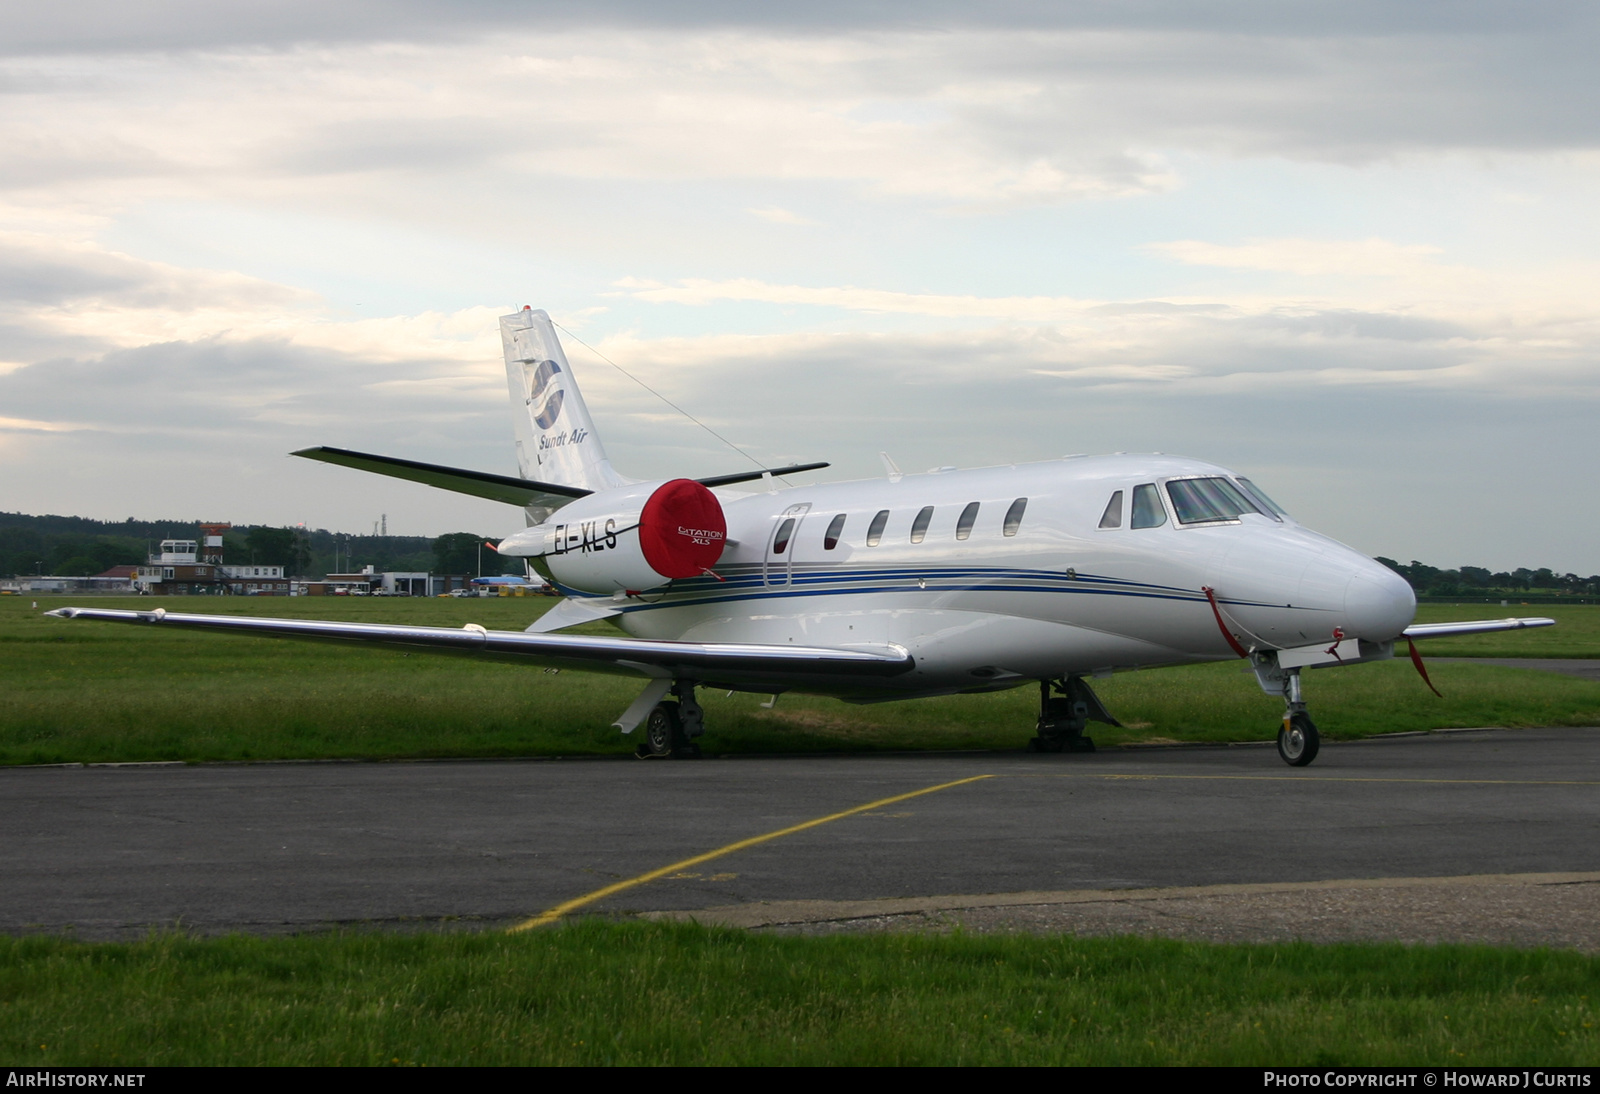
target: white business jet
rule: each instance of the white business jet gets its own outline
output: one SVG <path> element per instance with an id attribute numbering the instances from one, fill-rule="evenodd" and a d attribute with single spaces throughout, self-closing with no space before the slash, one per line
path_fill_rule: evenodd
<path id="1" fill-rule="evenodd" d="M 649 682 L 614 724 L 625 733 L 646 724 L 642 755 L 695 754 L 704 716 L 694 694 L 699 686 L 774 694 L 792 690 L 863 702 L 999 690 L 1036 683 L 1041 697 L 1035 751 L 1092 751 L 1087 721 L 1115 722 L 1086 682 L 1122 670 L 1240 658 L 1248 660 L 1262 688 L 1286 703 L 1277 749 L 1290 765 L 1309 764 L 1320 740 L 1305 705 L 1302 671 L 1391 658 L 1398 640 L 1550 625 L 1550 618 L 1412 625 L 1416 600 L 1404 579 L 1370 558 L 1299 525 L 1251 481 L 1210 463 L 1161 455 L 1080 457 L 1023 465 L 902 476 L 887 458 L 884 480 L 780 488 L 774 477 L 828 466 L 809 464 L 701 479 L 632 481 L 612 469 L 547 313 L 526 308 L 500 320 L 521 477 L 501 476 L 325 447 L 294 454 L 524 507 L 528 527 L 499 543 L 500 554 L 525 559 L 566 597 L 523 632 L 197 615 L 173 612 L 62 608 L 57 616 L 383 644 L 643 677 Z M 565 627 L 610 618 L 630 637 L 561 634 Z"/>

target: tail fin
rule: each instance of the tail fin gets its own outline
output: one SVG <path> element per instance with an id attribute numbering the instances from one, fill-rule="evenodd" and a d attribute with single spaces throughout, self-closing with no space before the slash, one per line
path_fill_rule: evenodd
<path id="1" fill-rule="evenodd" d="M 519 470 L 524 478 L 597 491 L 631 482 L 616 473 L 608 460 L 547 312 L 526 307 L 519 312 L 501 318 L 500 322 L 510 397 L 512 402 Z"/>

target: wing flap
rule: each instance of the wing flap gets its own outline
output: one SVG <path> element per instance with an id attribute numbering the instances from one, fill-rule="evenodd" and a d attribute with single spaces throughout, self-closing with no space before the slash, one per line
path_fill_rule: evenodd
<path id="1" fill-rule="evenodd" d="M 263 636 L 362 643 L 638 676 L 671 677 L 741 684 L 777 684 L 799 686 L 809 682 L 838 682 L 840 677 L 867 678 L 896 676 L 911 670 L 916 662 L 905 649 L 895 646 L 839 648 L 764 645 L 748 643 L 698 643 L 600 636 L 491 631 L 476 625 L 452 628 L 179 613 L 160 609 L 141 611 L 67 607 L 45 613 L 61 618 L 179 627 Z"/>
<path id="2" fill-rule="evenodd" d="M 1401 633 L 1403 637 L 1414 639 L 1466 635 L 1551 626 L 1555 624 L 1556 620 L 1545 617 L 1505 618 L 1504 619 L 1420 624 L 1414 624 Z"/>
<path id="3" fill-rule="evenodd" d="M 537 506 L 553 510 L 592 492 L 585 489 L 372 454 L 324 446 L 295 451 L 291 455 L 421 483 L 427 485 L 522 507 Z"/>

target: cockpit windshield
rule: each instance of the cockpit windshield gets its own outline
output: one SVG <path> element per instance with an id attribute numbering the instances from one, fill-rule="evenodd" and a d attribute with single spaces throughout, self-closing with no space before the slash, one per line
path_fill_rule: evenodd
<path id="1" fill-rule="evenodd" d="M 1243 513 L 1256 513 L 1266 515 L 1263 511 L 1265 507 L 1252 501 L 1250 497 L 1229 479 L 1221 477 L 1170 480 L 1165 486 L 1180 525 L 1235 520 Z"/>

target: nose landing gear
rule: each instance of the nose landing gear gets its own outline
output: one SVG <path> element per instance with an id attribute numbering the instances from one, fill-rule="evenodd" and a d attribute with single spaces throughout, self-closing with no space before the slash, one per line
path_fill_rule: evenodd
<path id="1" fill-rule="evenodd" d="M 1277 749 L 1281 758 L 1292 766 L 1307 766 L 1316 758 L 1320 745 L 1320 734 L 1307 712 L 1301 687 L 1300 670 L 1296 668 L 1284 671 L 1285 714 L 1277 739 Z"/>

